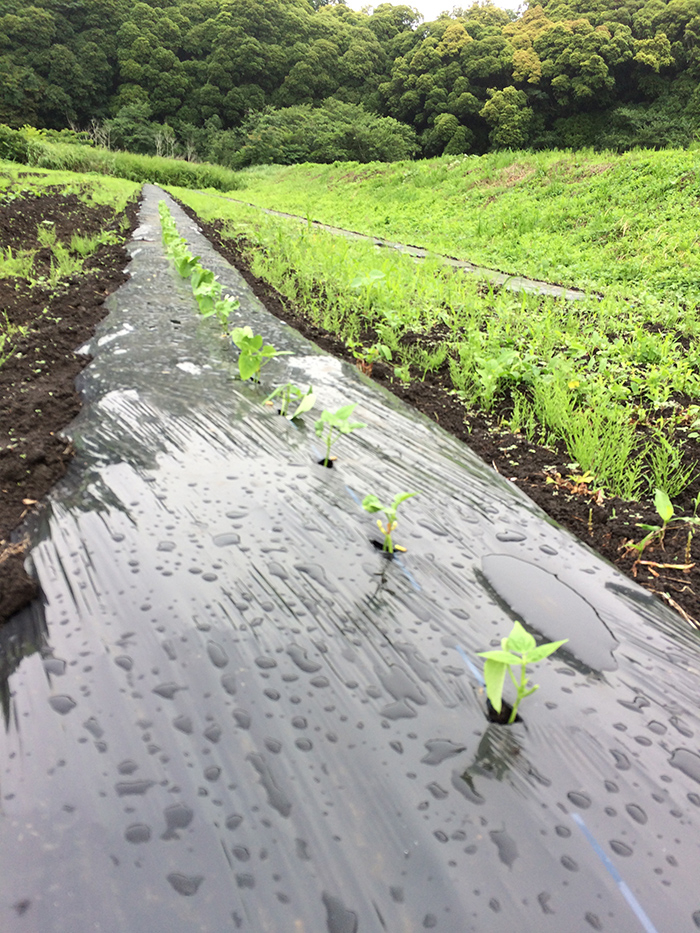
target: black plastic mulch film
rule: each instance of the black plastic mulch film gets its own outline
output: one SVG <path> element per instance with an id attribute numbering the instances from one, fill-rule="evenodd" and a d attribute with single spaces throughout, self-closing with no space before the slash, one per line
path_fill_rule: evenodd
<path id="1" fill-rule="evenodd" d="M 270 316 L 176 206 L 169 207 L 192 249 L 242 303 L 236 319 L 290 354 L 267 365 L 261 386 L 237 381 L 237 353 L 213 319 L 199 320 L 190 288 L 164 256 L 157 210 L 163 191 L 147 185 L 128 281 L 110 300 L 110 314 L 89 347 L 94 359 L 80 381 L 87 404 L 70 430 L 79 454 L 34 531 L 32 558 L 45 598 L 0 631 L 6 729 L 0 774 L 0 929 L 5 933 L 219 933 L 230 930 L 279 933 L 400 933 L 432 929 L 445 933 L 689 931 L 700 927 L 700 753 L 698 634 L 556 525 L 452 437 Z M 508 634 L 516 617 L 544 640 L 569 639 L 568 645 L 532 670 L 541 689 L 522 704 L 523 722 L 507 727 L 488 722 L 477 654 Z M 369 491 L 385 500 L 410 489 L 421 493 L 403 504 L 395 539 L 407 552 L 389 561 L 374 548 L 375 520 L 359 504 Z M 322 452 L 312 426 L 320 411 L 351 402 L 367 427 L 337 442 L 334 468 L 317 465 Z M 292 424 L 261 403 L 273 386 L 290 380 L 318 394 L 318 408 Z"/>

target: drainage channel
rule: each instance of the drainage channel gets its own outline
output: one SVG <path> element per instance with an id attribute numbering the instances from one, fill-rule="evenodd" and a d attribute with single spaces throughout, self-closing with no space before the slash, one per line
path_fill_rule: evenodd
<path id="1" fill-rule="evenodd" d="M 128 282 L 109 299 L 110 313 L 89 347 L 94 359 L 80 379 L 86 405 L 70 430 L 78 455 L 34 527 L 32 559 L 44 597 L 0 631 L 5 722 L 0 777 L 0 927 L 4 933 L 303 931 L 315 933 L 434 930 L 461 933 L 687 930 L 700 923 L 697 885 L 700 793 L 698 639 L 673 614 L 550 521 L 525 497 L 439 428 L 269 315 L 179 208 L 154 186 L 146 186 Z M 164 258 L 156 209 L 164 198 L 192 249 L 242 303 L 236 316 L 289 355 L 270 362 L 261 387 L 236 380 L 236 355 L 213 321 L 197 319 L 191 292 Z M 569 638 L 566 646 L 532 672 L 542 688 L 522 705 L 523 721 L 510 727 L 488 722 L 478 654 L 509 632 L 515 617 L 545 640 Z M 322 408 L 354 402 L 365 429 L 339 441 L 334 468 L 322 468 L 312 412 L 293 425 L 261 403 L 273 385 L 289 381 L 314 386 Z M 396 537 L 407 553 L 388 561 L 372 545 L 375 523 L 357 504 L 368 491 L 389 499 L 404 489 L 421 493 L 404 504 Z"/>
<path id="2" fill-rule="evenodd" d="M 311 221 L 298 215 L 263 207 L 243 200 L 212 194 L 212 196 L 257 209 L 266 214 L 300 222 L 332 234 L 373 243 L 376 247 L 392 249 L 418 259 L 424 259 L 430 256 L 437 256 L 446 264 L 467 273 L 478 275 L 481 279 L 515 292 L 524 292 L 560 298 L 570 301 L 581 300 L 588 297 L 602 298 L 599 293 L 570 288 L 515 274 L 506 273 L 452 257 L 436 253 L 425 248 L 404 244 L 326 224 L 319 221 Z"/>

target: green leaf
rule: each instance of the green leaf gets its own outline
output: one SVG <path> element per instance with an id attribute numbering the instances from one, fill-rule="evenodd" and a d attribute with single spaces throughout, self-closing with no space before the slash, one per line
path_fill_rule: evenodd
<path id="1" fill-rule="evenodd" d="M 568 639 L 564 639 L 559 641 L 541 645 L 528 652 L 524 660 L 528 663 L 535 663 L 552 654 L 562 645 L 568 641 Z"/>
<path id="2" fill-rule="evenodd" d="M 418 494 L 417 492 L 405 492 L 397 495 L 394 499 L 392 505 L 395 512 L 400 503 Z"/>
<path id="3" fill-rule="evenodd" d="M 507 666 L 513 666 L 522 664 L 522 658 L 503 650 L 492 650 L 485 652 L 478 652 L 478 656 L 498 662 Z"/>
<path id="4" fill-rule="evenodd" d="M 248 326 L 236 327 L 230 331 L 232 341 L 236 346 L 241 347 L 242 342 L 253 337 L 252 329 Z"/>
<path id="5" fill-rule="evenodd" d="M 375 513 L 380 511 L 384 511 L 384 507 L 381 504 L 377 496 L 373 494 L 368 494 L 362 501 L 362 508 L 370 513 Z"/>
<path id="6" fill-rule="evenodd" d="M 355 430 L 366 427 L 366 423 L 355 422 L 351 422 L 347 420 L 343 420 L 338 422 L 334 425 L 338 431 L 339 430 L 341 434 L 348 434 Z"/>
<path id="7" fill-rule="evenodd" d="M 524 653 L 536 647 L 536 640 L 530 633 L 526 631 L 520 622 L 516 620 L 514 623 L 513 628 L 506 641 L 503 647 L 519 653 Z"/>
<path id="8" fill-rule="evenodd" d="M 205 318 L 211 316 L 215 313 L 215 305 L 214 300 L 211 296 L 205 295 L 198 295 L 196 298 L 201 316 Z"/>
<path id="9" fill-rule="evenodd" d="M 327 412 L 328 414 L 332 414 L 335 419 L 342 420 L 349 418 L 349 417 L 357 406 L 357 402 L 352 404 L 349 404 L 340 408 L 334 413 Z"/>
<path id="10" fill-rule="evenodd" d="M 659 488 L 655 489 L 654 504 L 657 512 L 665 525 L 673 518 L 674 512 L 673 506 L 667 493 Z"/>
<path id="11" fill-rule="evenodd" d="M 488 698 L 496 712 L 500 713 L 502 706 L 502 693 L 506 670 L 506 665 L 495 660 L 487 658 L 484 667 L 484 677 Z"/>
<path id="12" fill-rule="evenodd" d="M 307 394 L 303 396 L 299 404 L 291 418 L 293 419 L 314 407 L 316 399 L 315 395 L 310 389 Z"/>
<path id="13" fill-rule="evenodd" d="M 241 352 L 238 362 L 239 366 L 239 370 L 241 377 L 244 381 L 255 375 L 259 370 L 259 361 L 252 355 L 246 352 Z"/>

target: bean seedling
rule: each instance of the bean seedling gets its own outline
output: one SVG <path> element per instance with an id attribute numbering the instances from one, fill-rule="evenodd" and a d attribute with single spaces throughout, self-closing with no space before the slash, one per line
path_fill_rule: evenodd
<path id="1" fill-rule="evenodd" d="M 231 339 L 240 351 L 238 362 L 241 379 L 245 381 L 252 377 L 255 382 L 260 382 L 260 372 L 263 365 L 273 358 L 282 355 L 287 355 L 292 351 L 279 351 L 270 345 L 263 345 L 263 339 L 261 335 L 253 335 L 252 329 L 248 326 L 232 328 L 231 333 Z"/>
<path id="2" fill-rule="evenodd" d="M 298 387 L 290 382 L 276 389 L 264 400 L 264 404 L 271 403 L 275 397 L 280 396 L 280 415 L 292 420 L 307 411 L 313 408 L 316 400 L 316 397 L 313 391 L 313 386 L 309 386 L 309 390 L 305 393 Z M 298 405 L 292 414 L 289 410 L 293 400 L 298 400 Z"/>
<path id="3" fill-rule="evenodd" d="M 325 431 L 326 455 L 323 461 L 323 465 L 328 467 L 331 461 L 330 454 L 332 444 L 342 435 L 348 434 L 355 430 L 365 427 L 365 423 L 350 421 L 350 417 L 357 406 L 353 403 L 343 406 L 334 412 L 324 410 L 314 426 L 317 437 L 322 438 Z"/>
<path id="4" fill-rule="evenodd" d="M 388 346 L 379 343 L 366 347 L 353 340 L 348 340 L 346 344 L 356 361 L 356 367 L 362 372 L 369 376 L 372 374 L 373 367 L 374 363 L 380 360 L 387 361 L 392 361 L 392 353 Z"/>
<path id="5" fill-rule="evenodd" d="M 393 544 L 392 534 L 397 524 L 396 514 L 400 503 L 417 494 L 416 492 L 404 492 L 396 495 L 391 505 L 382 505 L 377 496 L 373 494 L 366 495 L 362 502 L 363 509 L 370 513 L 383 512 L 386 516 L 386 527 L 382 523 L 381 519 L 377 519 L 377 525 L 384 536 L 384 540 L 382 550 L 391 554 L 396 550 L 405 551 L 404 547 Z"/>
<path id="6" fill-rule="evenodd" d="M 516 689 L 517 695 L 507 724 L 512 724 L 516 719 L 518 708 L 522 700 L 539 689 L 539 684 L 527 689 L 527 665 L 540 661 L 553 653 L 569 639 L 566 639 L 537 646 L 534 637 L 524 629 L 520 622 L 515 621 L 510 635 L 501 639 L 501 649 L 478 653 L 478 656 L 485 658 L 484 677 L 488 698 L 495 712 L 500 714 L 502 707 L 502 695 L 506 669 Z M 512 669 L 520 665 L 520 680 L 516 679 Z"/>

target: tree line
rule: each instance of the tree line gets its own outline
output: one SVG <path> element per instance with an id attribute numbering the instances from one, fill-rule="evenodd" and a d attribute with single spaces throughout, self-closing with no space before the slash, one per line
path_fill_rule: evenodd
<path id="1" fill-rule="evenodd" d="M 700 130 L 700 0 L 532 0 L 523 14 L 501 10 L 486 0 L 424 24 L 411 6 L 383 3 L 355 13 L 341 0 L 67 0 L 0 0 L 0 122 L 14 128 L 27 124 L 49 129 L 78 128 L 109 147 L 216 161 L 235 168 L 267 162 L 397 159 L 508 148 L 686 146 L 696 141 Z"/>

